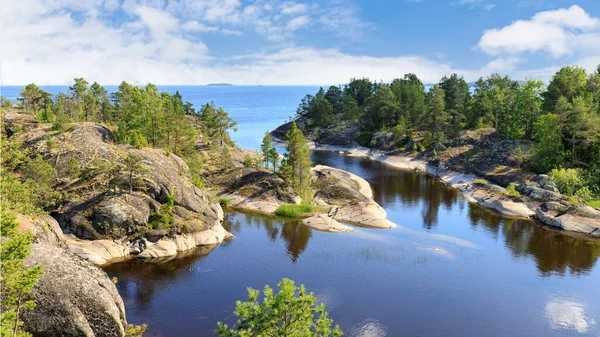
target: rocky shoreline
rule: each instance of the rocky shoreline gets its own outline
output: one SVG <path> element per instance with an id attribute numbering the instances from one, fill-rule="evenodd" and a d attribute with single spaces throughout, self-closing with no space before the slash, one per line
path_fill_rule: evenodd
<path id="1" fill-rule="evenodd" d="M 517 189 L 522 195 L 516 198 L 507 196 L 507 190 L 499 185 L 489 182 L 485 184 L 477 184 L 476 180 L 490 178 L 469 173 L 453 171 L 447 168 L 442 164 L 435 164 L 411 154 L 406 154 L 396 151 L 390 152 L 354 145 L 336 145 L 316 144 L 312 141 L 311 146 L 314 151 L 333 151 L 347 156 L 368 158 L 402 170 L 410 170 L 424 172 L 459 190 L 468 201 L 508 217 L 535 219 L 537 223 L 555 229 L 582 234 L 593 239 L 600 239 L 600 211 L 586 205 L 574 206 L 569 205 L 569 198 L 560 194 L 551 183 L 547 186 L 543 182 L 549 180 L 548 176 L 541 175 L 529 182 L 517 185 Z M 276 139 L 280 144 L 282 139 Z"/>

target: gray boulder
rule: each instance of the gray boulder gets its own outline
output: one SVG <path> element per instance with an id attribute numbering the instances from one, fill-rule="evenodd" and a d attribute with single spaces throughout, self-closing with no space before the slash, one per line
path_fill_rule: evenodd
<path id="1" fill-rule="evenodd" d="M 537 184 L 541 188 L 550 191 L 555 192 L 559 192 L 554 182 L 549 176 L 544 174 L 540 174 L 540 175 L 535 176 L 530 180 L 533 182 Z"/>
<path id="2" fill-rule="evenodd" d="M 43 272 L 29 297 L 37 303 L 34 310 L 25 312 L 22 316 L 24 323 L 23 329 L 38 337 L 78 336 L 95 337 L 106 336 L 124 336 L 127 325 L 124 304 L 114 284 L 104 271 L 68 251 L 58 224 L 52 217 L 46 216 L 37 218 L 27 217 L 18 217 L 20 230 L 32 230 L 36 236 L 30 255 L 26 260 L 26 266 L 43 265 Z"/>

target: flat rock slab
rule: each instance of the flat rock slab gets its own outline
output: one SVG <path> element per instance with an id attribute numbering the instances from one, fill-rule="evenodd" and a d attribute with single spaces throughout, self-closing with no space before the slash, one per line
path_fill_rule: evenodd
<path id="1" fill-rule="evenodd" d="M 334 219 L 329 217 L 324 214 L 318 214 L 313 216 L 312 216 L 303 220 L 303 224 L 313 229 L 321 231 L 332 232 L 348 232 L 353 231 L 353 228 L 349 226 L 340 223 Z"/>

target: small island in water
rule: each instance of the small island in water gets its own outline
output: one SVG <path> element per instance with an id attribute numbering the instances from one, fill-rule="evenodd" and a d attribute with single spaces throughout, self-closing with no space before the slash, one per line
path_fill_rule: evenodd
<path id="1" fill-rule="evenodd" d="M 233 84 L 225 83 L 209 83 L 211 84 L 207 84 L 207 86 L 212 87 L 212 86 L 216 86 L 220 87 L 223 86 L 233 86 Z"/>

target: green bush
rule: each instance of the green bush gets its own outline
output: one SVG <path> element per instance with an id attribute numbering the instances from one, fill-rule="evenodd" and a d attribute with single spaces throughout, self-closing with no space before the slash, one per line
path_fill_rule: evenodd
<path id="1" fill-rule="evenodd" d="M 302 214 L 304 214 L 309 213 L 313 211 L 313 206 L 309 205 L 303 205 L 290 204 L 286 205 L 282 205 L 277 208 L 275 212 L 277 215 L 287 217 L 296 217 Z"/>
<path id="2" fill-rule="evenodd" d="M 564 194 L 570 196 L 575 195 L 575 193 L 581 189 L 586 186 L 586 183 L 582 170 L 578 169 L 553 169 L 549 175 L 555 183 L 559 191 Z"/>
<path id="3" fill-rule="evenodd" d="M 226 207 L 230 205 L 231 201 L 231 199 L 225 198 L 219 198 L 219 204 L 222 206 Z"/>
<path id="4" fill-rule="evenodd" d="M 373 133 L 369 132 L 363 132 L 353 140 L 357 141 L 361 146 L 369 146 L 373 136 Z"/>
<path id="5" fill-rule="evenodd" d="M 329 318 L 324 304 L 317 305 L 317 299 L 313 293 L 308 293 L 303 285 L 296 287 L 294 281 L 284 278 L 278 285 L 279 290 L 278 294 L 270 286 L 265 286 L 262 297 L 259 290 L 248 288 L 248 298 L 247 302 L 237 301 L 234 313 L 238 318 L 236 323 L 231 327 L 219 321 L 215 334 L 224 337 L 261 336 L 295 336 L 318 337 L 335 337 L 344 335 L 337 325 L 333 326 L 333 320 Z"/>
<path id="6" fill-rule="evenodd" d="M 589 200 L 588 203 L 591 207 L 598 208 L 600 208 L 600 200 Z"/>
<path id="7" fill-rule="evenodd" d="M 476 179 L 472 182 L 475 184 L 482 185 L 487 185 L 490 183 L 487 180 L 483 179 Z"/>
<path id="8" fill-rule="evenodd" d="M 511 183 L 506 187 L 507 191 L 506 195 L 510 197 L 516 198 L 521 197 L 521 194 L 516 190 L 516 186 L 515 183 Z"/>

